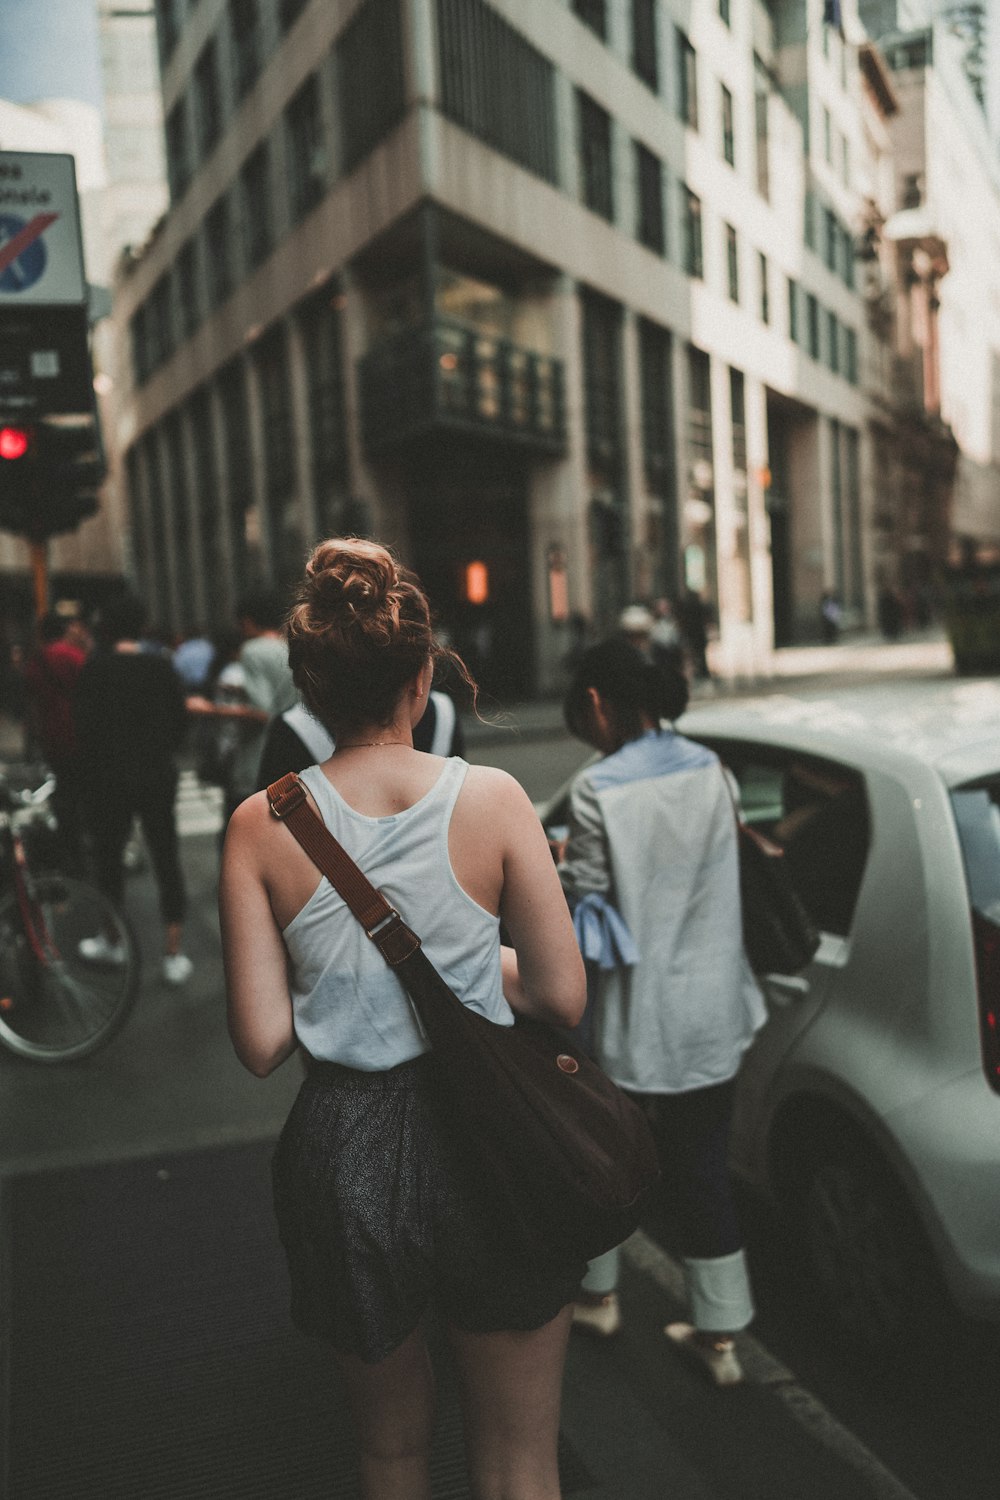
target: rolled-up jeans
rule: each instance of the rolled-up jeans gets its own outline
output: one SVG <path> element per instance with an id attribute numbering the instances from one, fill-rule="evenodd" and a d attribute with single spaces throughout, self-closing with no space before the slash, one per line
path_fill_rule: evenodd
<path id="1" fill-rule="evenodd" d="M 735 1079 L 705 1088 L 667 1095 L 647 1096 L 632 1095 L 643 1105 L 653 1101 L 653 1116 L 662 1172 L 661 1190 L 669 1206 L 676 1237 L 675 1248 L 682 1260 L 693 1322 L 703 1331 L 733 1331 L 746 1326 L 753 1317 L 753 1306 L 728 1161 L 728 1149 Z M 591 1262 L 582 1288 L 596 1295 L 606 1295 L 618 1285 L 619 1250 L 613 1250 Z"/>

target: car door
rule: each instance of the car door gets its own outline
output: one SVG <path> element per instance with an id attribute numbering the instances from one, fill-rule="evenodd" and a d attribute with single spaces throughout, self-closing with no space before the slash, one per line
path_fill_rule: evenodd
<path id="1" fill-rule="evenodd" d="M 789 876 L 821 932 L 821 944 L 813 960 L 799 975 L 764 975 L 759 980 L 769 1016 L 744 1060 L 740 1073 L 733 1129 L 733 1164 L 743 1177 L 763 1185 L 766 1173 L 764 1132 L 776 1074 L 789 1051 L 819 1015 L 848 956 L 850 927 L 867 856 L 870 828 L 863 780 L 854 769 L 778 746 L 711 739 L 711 745 L 738 781 L 742 813 L 746 821 L 783 847 Z"/>

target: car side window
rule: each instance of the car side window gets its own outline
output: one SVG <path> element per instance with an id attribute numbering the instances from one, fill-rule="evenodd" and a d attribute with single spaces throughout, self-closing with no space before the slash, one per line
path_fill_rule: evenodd
<path id="1" fill-rule="evenodd" d="M 758 747 L 734 748 L 715 746 L 738 778 L 744 818 L 783 847 L 787 870 L 803 902 L 821 931 L 846 937 L 851 926 L 870 847 L 870 820 L 863 778 L 851 769 L 832 762 Z"/>

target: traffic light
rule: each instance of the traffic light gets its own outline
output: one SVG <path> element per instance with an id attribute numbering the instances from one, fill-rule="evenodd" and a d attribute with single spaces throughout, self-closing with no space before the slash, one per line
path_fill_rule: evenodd
<path id="1" fill-rule="evenodd" d="M 0 527 L 37 543 L 76 529 L 82 521 L 95 513 L 106 466 L 96 416 L 86 413 L 79 417 L 52 418 L 29 425 L 10 422 L 0 427 Z"/>

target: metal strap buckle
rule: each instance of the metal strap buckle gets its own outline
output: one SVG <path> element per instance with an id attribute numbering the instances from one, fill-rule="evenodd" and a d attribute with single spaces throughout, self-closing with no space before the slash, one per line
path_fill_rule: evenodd
<path id="1" fill-rule="evenodd" d="M 283 818 L 306 801 L 306 793 L 304 787 L 301 782 L 274 797 L 271 801 L 271 811 L 278 819 Z"/>
<path id="2" fill-rule="evenodd" d="M 389 913 L 370 928 L 365 928 L 366 935 L 370 940 L 375 941 L 386 931 L 393 921 L 401 921 L 400 915 L 394 907 L 390 907 Z"/>

